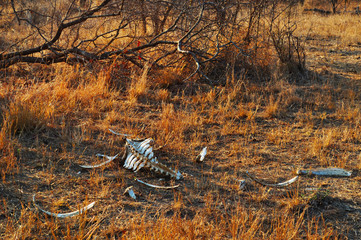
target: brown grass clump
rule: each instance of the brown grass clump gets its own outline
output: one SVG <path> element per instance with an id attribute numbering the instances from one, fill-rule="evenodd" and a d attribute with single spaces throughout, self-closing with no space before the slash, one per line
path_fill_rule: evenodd
<path id="1" fill-rule="evenodd" d="M 278 115 L 280 110 L 279 107 L 279 100 L 275 100 L 273 96 L 270 96 L 269 101 L 265 108 L 264 113 L 263 113 L 265 118 L 272 118 Z"/>
<path id="2" fill-rule="evenodd" d="M 14 171 L 17 167 L 17 160 L 16 158 L 13 144 L 10 138 L 10 135 L 7 130 L 10 127 L 4 126 L 3 125 L 0 131 L 0 154 L 1 152 L 0 161 L 0 176 L 2 179 L 2 181 L 5 181 L 6 174 L 10 174 L 15 172 Z"/>
<path id="3" fill-rule="evenodd" d="M 18 133 L 34 131 L 39 130 L 45 127 L 47 122 L 51 119 L 54 110 L 50 105 L 50 107 L 41 103 L 27 102 L 26 100 L 19 102 L 11 103 L 9 107 L 8 111 L 5 112 L 4 124 L 7 125 L 8 130 L 4 130 L 11 134 Z"/>
<path id="4" fill-rule="evenodd" d="M 146 65 L 143 70 L 142 74 L 138 77 L 140 78 L 134 78 L 130 88 L 129 91 L 129 97 L 128 97 L 130 102 L 133 103 L 137 101 L 137 99 L 143 96 L 146 96 L 149 88 L 148 76 L 148 72 L 149 72 L 151 66 L 150 65 Z"/>

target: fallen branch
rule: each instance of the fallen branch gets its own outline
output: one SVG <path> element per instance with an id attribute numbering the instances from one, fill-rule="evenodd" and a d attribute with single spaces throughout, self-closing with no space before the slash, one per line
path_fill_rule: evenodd
<path id="1" fill-rule="evenodd" d="M 85 12 L 80 16 L 74 20 L 73 21 L 65 22 L 65 18 L 60 24 L 54 36 L 51 40 L 46 42 L 39 46 L 32 48 L 20 51 L 8 53 L 6 54 L 1 54 L 0 57 L 1 62 L 3 61 L 21 56 L 24 56 L 40 52 L 47 49 L 51 48 L 52 45 L 58 41 L 62 34 L 64 30 L 72 26 L 74 26 L 84 22 L 93 15 L 97 12 L 99 11 L 111 1 L 112 0 L 104 0 L 102 3 L 93 9 Z M 16 12 L 15 8 L 14 11 Z M 17 58 L 20 59 L 22 58 Z"/>

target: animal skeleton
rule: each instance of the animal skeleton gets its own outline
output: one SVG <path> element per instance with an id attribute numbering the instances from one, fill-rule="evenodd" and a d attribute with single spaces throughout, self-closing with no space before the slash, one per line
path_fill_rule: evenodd
<path id="1" fill-rule="evenodd" d="M 33 196 L 33 202 L 36 207 L 41 211 L 51 216 L 57 217 L 59 218 L 63 218 L 77 216 L 75 215 L 81 214 L 85 211 L 93 207 L 96 202 L 95 201 L 84 207 L 76 211 L 71 212 L 67 213 L 63 213 L 59 214 L 47 211 L 43 209 L 37 204 L 36 205 L 35 197 L 35 193 Z"/>
<path id="2" fill-rule="evenodd" d="M 153 139 L 149 138 L 142 141 L 131 140 L 126 138 L 126 154 L 125 161 L 123 167 L 129 169 L 133 170 L 135 172 L 139 171 L 141 168 L 146 167 L 153 171 L 162 173 L 178 180 L 183 178 L 182 174 L 178 171 L 172 169 L 159 162 L 157 158 L 154 155 L 153 150 L 150 144 L 153 143 Z"/>
<path id="3" fill-rule="evenodd" d="M 150 145 L 153 143 L 153 139 L 149 138 L 140 140 L 132 140 L 124 137 L 125 141 L 125 153 L 123 157 L 125 159 L 123 167 L 129 169 L 133 170 L 135 172 L 139 171 L 141 168 L 146 167 L 156 172 L 167 175 L 176 179 L 179 180 L 183 177 L 181 173 L 170 168 L 159 162 L 157 158 L 154 156 L 153 149 Z M 97 154 L 97 156 L 107 158 L 108 160 L 99 164 L 95 165 L 80 165 L 80 167 L 90 169 L 99 167 L 104 165 L 112 161 L 119 156 L 117 155 L 113 156 L 109 156 L 101 154 Z M 109 129 L 113 133 L 117 135 L 124 136 L 130 136 L 126 134 L 121 134 Z"/>

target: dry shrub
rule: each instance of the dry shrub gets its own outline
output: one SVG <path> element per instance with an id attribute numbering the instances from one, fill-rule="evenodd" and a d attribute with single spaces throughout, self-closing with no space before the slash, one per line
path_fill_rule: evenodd
<path id="1" fill-rule="evenodd" d="M 259 42 L 254 42 L 249 45 L 249 49 L 255 49 L 255 51 L 250 50 L 250 57 L 246 63 L 247 63 L 245 72 L 250 73 L 254 73 L 258 79 L 267 80 L 271 80 L 272 71 L 276 69 L 276 54 L 270 43 L 265 39 L 260 39 Z M 263 37 L 266 38 L 266 36 Z"/>
<path id="2" fill-rule="evenodd" d="M 214 83 L 224 85 L 228 83 L 236 83 L 237 80 L 243 78 L 245 73 L 249 79 L 264 80 L 269 80 L 271 75 L 271 70 L 275 68 L 275 52 L 266 40 L 260 39 L 253 41 L 246 45 L 241 49 L 232 45 L 223 48 L 216 60 L 207 63 L 205 73 Z M 242 39 L 242 36 L 238 37 Z M 238 40 L 242 42 L 244 40 Z"/>
<path id="3" fill-rule="evenodd" d="M 152 69 L 152 76 L 153 76 L 151 84 L 156 87 L 164 88 L 168 88 L 175 85 L 182 83 L 183 80 L 186 79 L 189 74 L 190 74 L 187 65 L 188 65 L 185 61 L 180 61 L 177 67 L 166 69 L 158 69 L 156 68 Z"/>
<path id="4" fill-rule="evenodd" d="M 296 21 L 292 20 L 292 9 L 290 9 L 286 15 L 281 17 L 276 23 L 275 21 L 270 31 L 270 36 L 271 40 L 279 61 L 278 68 L 281 74 L 285 73 L 295 75 L 304 75 L 306 71 L 306 55 L 304 47 L 304 42 L 301 41 L 299 37 L 295 36 L 295 32 L 298 27 Z"/>

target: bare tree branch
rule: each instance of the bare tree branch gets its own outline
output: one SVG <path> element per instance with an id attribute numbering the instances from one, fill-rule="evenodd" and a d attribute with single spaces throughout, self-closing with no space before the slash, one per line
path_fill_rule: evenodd
<path id="1" fill-rule="evenodd" d="M 281 4 L 281 0 L 271 1 L 266 0 L 248 1 L 179 1 L 171 0 L 167 1 L 151 0 L 144 1 L 118 0 L 104 0 L 98 5 L 94 6 L 92 1 L 86 6 L 78 6 L 76 0 L 68 2 L 50 2 L 46 10 L 29 6 L 16 5 L 12 0 L 8 11 L 14 14 L 18 23 L 23 22 L 27 24 L 27 32 L 22 35 L 19 40 L 14 38 L 7 51 L 2 49 L 0 56 L 0 68 L 6 68 L 19 62 L 49 64 L 60 62 L 73 63 L 85 63 L 89 61 L 107 62 L 108 59 L 114 58 L 123 62 L 127 61 L 142 69 L 147 61 L 160 68 L 175 67 L 178 63 L 186 61 L 186 72 L 190 75 L 184 79 L 189 79 L 198 74 L 200 78 L 212 83 L 219 81 L 211 78 L 219 76 L 212 76 L 212 68 L 219 72 L 219 67 L 226 69 L 230 66 L 241 69 L 240 64 L 245 67 L 257 64 L 258 51 L 264 46 L 274 45 L 275 51 L 282 54 L 277 37 L 273 29 L 277 20 L 283 16 L 292 4 Z M 293 45 L 289 58 L 302 60 L 302 47 L 297 39 L 292 36 L 293 32 L 291 28 L 291 35 L 287 35 Z M 43 22 L 33 22 L 31 18 L 22 14 L 33 13 L 37 16 L 47 20 Z M 224 53 L 232 53 L 232 59 L 238 64 L 229 64 L 230 59 L 224 59 Z M 261 28 L 261 24 L 270 26 L 267 32 Z"/>
<path id="2" fill-rule="evenodd" d="M 104 0 L 101 4 L 92 10 L 88 11 L 84 13 L 78 18 L 72 21 L 65 23 L 65 19 L 62 21 L 54 37 L 49 41 L 39 46 L 34 48 L 28 49 L 22 51 L 14 52 L 6 54 L 1 54 L 0 57 L 0 66 L 2 66 L 1 62 L 8 59 L 20 56 L 24 56 L 39 52 L 43 50 L 49 49 L 49 47 L 53 45 L 60 37 L 64 29 L 65 29 L 83 22 L 85 21 L 91 16 L 98 11 L 100 11 L 105 5 L 111 1 L 112 0 Z"/>

